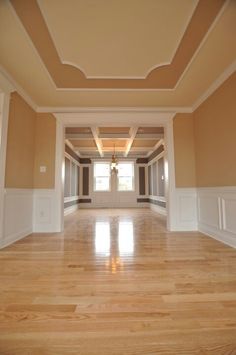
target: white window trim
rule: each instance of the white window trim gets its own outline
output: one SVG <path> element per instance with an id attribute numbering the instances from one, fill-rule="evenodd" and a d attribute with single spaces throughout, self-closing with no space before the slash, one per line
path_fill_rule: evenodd
<path id="1" fill-rule="evenodd" d="M 111 192 L 111 172 L 109 168 L 110 175 L 109 173 L 109 189 L 101 190 L 100 189 L 98 190 L 96 189 L 96 185 L 95 168 L 95 164 L 109 164 L 110 167 L 110 162 L 108 161 L 93 161 L 93 191 L 96 193 L 103 192 L 101 193 Z M 108 176 L 99 176 L 102 177 L 106 177 Z"/>
<path id="2" fill-rule="evenodd" d="M 134 192 L 135 190 L 135 166 L 134 161 L 119 161 L 118 164 L 118 170 L 119 168 L 119 164 L 132 164 L 132 189 L 128 190 L 120 190 L 119 187 L 119 175 L 117 175 L 116 186 L 117 193 L 118 192 L 125 192 L 129 193 L 130 192 Z"/>

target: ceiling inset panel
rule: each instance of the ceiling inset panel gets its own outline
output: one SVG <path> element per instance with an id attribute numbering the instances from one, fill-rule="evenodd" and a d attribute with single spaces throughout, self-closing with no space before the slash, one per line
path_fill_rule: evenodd
<path id="1" fill-rule="evenodd" d="M 162 127 L 139 127 L 137 133 L 140 134 L 164 134 L 164 128 Z"/>
<path id="2" fill-rule="evenodd" d="M 132 148 L 135 147 L 154 147 L 158 142 L 158 140 L 142 140 L 144 139 L 140 140 L 136 139 L 133 141 Z"/>
<path id="3" fill-rule="evenodd" d="M 85 140 L 70 140 L 70 141 L 73 145 L 75 147 L 96 147 L 96 145 L 94 141 L 95 140 L 89 139 Z"/>
<path id="4" fill-rule="evenodd" d="M 36 0 L 24 1 L 10 0 L 15 10 L 32 41 L 57 88 L 135 89 L 141 89 L 174 88 L 226 0 L 219 0 L 211 1 L 199 0 L 192 17 L 190 16 L 196 4 L 195 0 L 165 0 L 159 1 L 151 0 L 138 2 L 134 0 L 120 1 L 100 1 L 106 4 L 103 8 L 105 15 L 98 11 L 98 18 L 94 7 L 101 2 L 93 1 L 71 1 L 73 13 L 76 13 L 76 20 L 72 17 L 71 24 L 77 27 L 70 29 L 78 36 L 80 21 L 78 21 L 79 11 L 74 11 L 81 3 L 86 4 L 84 8 L 88 13 L 85 20 L 81 20 L 81 27 L 86 26 L 85 21 L 92 22 L 91 31 L 97 36 L 93 41 L 101 44 L 95 48 L 95 54 L 87 53 L 91 50 L 89 41 L 90 31 L 80 32 L 80 36 L 87 45 L 87 51 L 84 56 L 84 61 L 92 62 L 95 73 L 100 73 L 99 78 L 95 79 L 88 75 L 80 64 L 73 63 L 60 57 L 56 47 L 61 45 L 62 56 L 70 50 L 70 56 L 81 52 L 76 48 L 80 47 L 80 41 L 67 33 L 66 25 L 69 20 L 69 13 L 63 11 L 64 7 L 70 9 L 69 2 L 61 1 L 58 7 L 58 1 L 46 1 L 52 3 L 51 10 L 46 9 L 45 2 L 40 4 L 45 7 L 42 14 Z M 48 20 L 53 28 L 55 33 L 51 35 L 44 16 L 44 12 L 53 14 L 54 20 Z M 141 62 L 137 65 L 147 68 L 141 70 L 142 76 L 132 73 L 133 68 L 137 70 L 135 62 Z M 106 26 L 115 26 L 110 33 L 104 33 L 105 29 L 100 25 L 103 17 Z M 149 36 L 148 31 L 155 33 L 155 40 L 152 39 L 151 47 L 154 51 L 149 48 Z M 125 32 L 120 38 L 116 38 L 119 32 L 117 26 L 122 30 L 124 21 Z M 65 30 L 58 36 L 58 25 L 62 22 L 66 22 L 62 26 Z M 116 23 L 116 14 L 118 10 L 118 17 L 122 17 L 121 24 Z M 151 67 L 146 61 L 154 57 Z M 175 30 L 178 26 L 178 41 L 175 37 Z M 136 19 L 141 34 L 133 23 Z M 99 59 L 99 53 L 105 52 L 103 59 Z M 104 47 L 99 41 L 99 34 L 104 42 Z M 127 46 L 132 49 L 131 53 L 125 51 Z M 106 53 L 115 53 L 114 58 Z M 125 22 L 130 29 L 127 33 Z M 155 26 L 159 26 L 160 21 L 160 27 L 158 32 Z M 105 73 L 105 67 L 110 71 Z M 144 48 L 147 42 L 148 49 Z M 154 13 L 156 21 L 152 18 Z M 58 11 L 63 4 L 63 9 Z M 159 17 L 164 18 L 164 23 Z M 102 31 L 100 35 L 98 28 Z M 76 62 L 81 60 L 75 58 Z M 133 12 L 138 11 L 139 15 Z M 149 24 L 153 23 L 154 28 Z M 91 15 L 95 12 L 96 16 Z M 126 46 L 126 37 L 128 41 Z"/>
<path id="5" fill-rule="evenodd" d="M 115 149 L 122 147 L 125 147 L 126 144 L 126 140 L 102 140 L 102 143 L 103 147 L 111 147 L 109 148 L 114 149 L 115 146 Z"/>
<path id="6" fill-rule="evenodd" d="M 21 15 L 30 21 L 32 25 L 27 32 L 10 1 L 2 0 L 0 4 L 0 71 L 14 82 L 20 95 L 25 98 L 28 103 L 42 111 L 48 110 L 69 118 L 80 107 L 139 108 L 150 107 L 170 109 L 165 115 L 170 116 L 172 111 L 192 108 L 209 89 L 213 85 L 221 82 L 227 78 L 235 67 L 236 49 L 236 0 L 230 0 L 225 3 L 218 12 L 219 16 L 213 16 L 214 20 L 208 32 L 202 26 L 211 11 L 211 6 L 222 6 L 221 0 L 209 0 L 200 1 L 204 13 L 195 19 L 195 24 L 200 24 L 201 34 L 205 33 L 202 40 L 188 63 L 186 69 L 182 72 L 183 67 L 177 66 L 175 58 L 170 66 L 156 68 L 156 77 L 151 74 L 147 79 L 127 80 L 120 79 L 114 80 L 90 79 L 86 79 L 82 71 L 75 67 L 68 65 L 63 65 L 54 45 L 54 41 L 50 41 L 49 32 L 44 21 L 44 31 L 41 27 L 43 17 L 35 19 L 32 8 L 37 2 L 33 0 L 13 0 L 16 7 L 26 6 Z M 186 59 L 186 54 L 183 50 L 182 40 L 178 48 L 177 58 Z M 173 82 L 178 82 L 173 90 L 165 90 L 160 88 L 165 78 L 165 89 L 168 81 L 169 87 L 173 87 Z M 36 41 L 43 38 L 42 42 L 33 44 L 31 37 L 33 30 Z M 193 50 L 194 41 L 190 40 L 190 44 L 186 48 Z M 97 125 L 103 124 L 110 125 L 102 119 Z M 189 25 L 196 16 L 197 7 Z M 199 34 L 198 30 L 192 29 L 192 33 Z M 182 39 L 189 33 L 189 26 Z M 131 42 L 129 46 L 136 50 Z M 88 125 L 85 119 L 82 125 Z M 68 90 L 72 85 L 73 83 L 74 89 Z M 121 52 L 119 60 L 123 60 Z M 113 90 L 106 90 L 109 86 Z M 147 123 L 142 121 L 142 126 Z M 96 56 L 93 60 L 96 64 Z M 128 121 L 124 125 L 132 123 Z M 42 15 L 47 17 L 46 12 Z M 84 2 L 89 4 L 90 0 Z M 155 90 L 145 90 L 150 88 Z"/>
<path id="7" fill-rule="evenodd" d="M 99 127 L 99 130 L 100 134 L 128 134 L 130 129 L 130 127 Z"/>
<path id="8" fill-rule="evenodd" d="M 87 78 L 123 78 L 138 77 L 145 78 L 147 74 L 153 67 L 170 63 L 197 4 L 197 0 L 108 0 L 69 0 L 59 0 L 37 0 L 62 62 L 75 65 L 83 71 Z"/>

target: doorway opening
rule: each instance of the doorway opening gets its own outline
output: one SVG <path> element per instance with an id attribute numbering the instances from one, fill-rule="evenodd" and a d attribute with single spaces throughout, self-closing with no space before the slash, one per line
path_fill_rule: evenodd
<path id="1" fill-rule="evenodd" d="M 97 127 L 89 126 L 67 125 L 64 129 L 64 184 L 64 216 L 78 209 L 87 208 L 149 208 L 166 218 L 167 214 L 168 174 L 168 163 L 165 138 L 165 126 L 143 125 L 137 126 L 119 125 L 115 126 L 101 125 Z M 111 169 L 115 154 L 116 169 Z"/>

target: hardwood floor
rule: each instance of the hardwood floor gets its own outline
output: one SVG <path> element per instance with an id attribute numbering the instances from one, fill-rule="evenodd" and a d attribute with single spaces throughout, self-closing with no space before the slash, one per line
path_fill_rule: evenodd
<path id="1" fill-rule="evenodd" d="M 0 354 L 42 355 L 46 354 L 103 355 L 125 354 L 129 355 L 170 354 L 178 355 L 207 354 L 236 354 L 236 254 L 235 250 L 199 233 L 166 233 L 165 221 L 147 209 L 127 210 L 82 210 L 66 217 L 65 232 L 61 234 L 34 234 L 0 251 Z"/>

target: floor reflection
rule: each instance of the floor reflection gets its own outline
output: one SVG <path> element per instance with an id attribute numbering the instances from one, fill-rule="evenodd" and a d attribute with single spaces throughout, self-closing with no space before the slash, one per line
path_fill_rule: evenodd
<path id="1" fill-rule="evenodd" d="M 133 226 L 133 222 L 131 221 L 120 221 L 119 224 L 118 244 L 118 246 L 120 255 L 132 255 L 134 251 L 134 243 Z"/>
<path id="2" fill-rule="evenodd" d="M 97 254 L 101 254 L 105 256 L 109 256 L 110 254 L 110 223 L 108 222 L 96 222 L 95 229 L 95 249 Z"/>
<path id="3" fill-rule="evenodd" d="M 134 229 L 132 220 L 123 219 L 118 221 L 114 225 L 114 221 L 97 221 L 95 227 L 95 252 L 98 257 L 103 257 L 105 265 L 108 270 L 113 273 L 124 270 L 125 266 L 125 260 L 129 257 L 133 255 L 134 251 Z M 111 230 L 111 225 L 113 226 Z"/>

